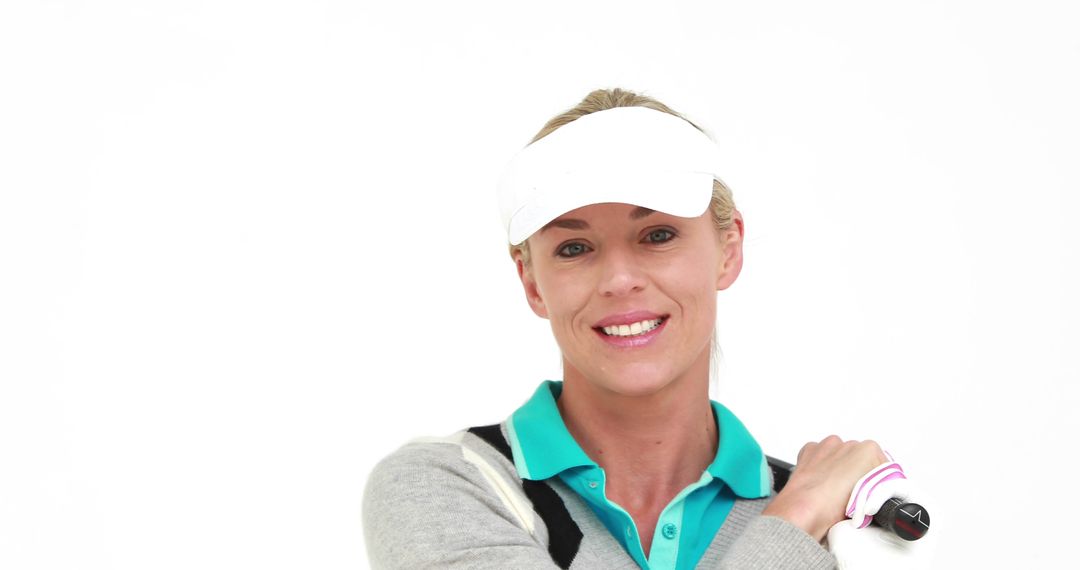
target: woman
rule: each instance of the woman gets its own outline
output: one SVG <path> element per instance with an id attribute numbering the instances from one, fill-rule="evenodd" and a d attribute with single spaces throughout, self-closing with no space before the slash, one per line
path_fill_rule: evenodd
<path id="1" fill-rule="evenodd" d="M 659 102 L 623 89 L 593 91 L 576 107 L 551 120 L 509 166 L 500 183 L 499 196 L 512 256 L 530 308 L 549 322 L 562 353 L 564 380 L 543 382 L 529 400 L 500 425 L 474 428 L 447 438 L 412 442 L 382 461 L 370 476 L 363 503 L 368 554 L 376 568 L 834 568 L 837 560 L 821 543 L 831 526 L 845 519 L 845 508 L 857 480 L 887 459 L 875 442 L 843 441 L 835 435 L 803 446 L 796 468 L 779 494 L 761 448 L 734 414 L 708 396 L 717 293 L 733 284 L 741 268 L 744 222 L 719 174 L 714 145 L 700 129 Z"/>

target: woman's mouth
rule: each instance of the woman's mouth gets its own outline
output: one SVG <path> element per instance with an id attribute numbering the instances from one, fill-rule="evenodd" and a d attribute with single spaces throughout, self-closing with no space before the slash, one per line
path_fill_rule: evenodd
<path id="1" fill-rule="evenodd" d="M 653 342 L 665 328 L 668 319 L 667 315 L 659 318 L 644 320 L 626 324 L 613 325 L 594 328 L 600 339 L 610 346 L 621 348 L 636 348 L 645 346 Z"/>
<path id="2" fill-rule="evenodd" d="M 627 337 L 636 336 L 647 333 L 656 328 L 663 322 L 664 318 L 656 318 L 658 319 L 646 320 L 627 324 L 601 327 L 602 332 L 609 336 Z"/>

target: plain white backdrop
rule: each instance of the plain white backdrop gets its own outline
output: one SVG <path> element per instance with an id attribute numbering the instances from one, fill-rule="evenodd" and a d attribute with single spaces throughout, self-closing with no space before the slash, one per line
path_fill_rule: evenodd
<path id="1" fill-rule="evenodd" d="M 595 3 L 263 1 L 99 2 L 10 0 L 0 6 L 0 567 L 13 569 L 362 568 L 367 565 L 360 523 L 361 492 L 372 465 L 408 439 L 503 420 L 543 379 L 559 377 L 559 356 L 546 322 L 530 313 L 506 250 L 493 193 L 500 168 L 546 121 L 596 88 L 620 86 L 655 96 L 709 130 L 728 155 L 727 175 L 748 230 L 743 274 L 718 300 L 723 361 L 717 398 L 741 417 L 769 454 L 792 461 L 802 444 L 830 435 L 880 441 L 933 496 L 940 567 L 1046 567 L 1073 551 L 1073 509 L 1065 492 L 1077 470 L 1080 292 L 1080 167 L 1080 21 L 1074 2 L 805 2 Z"/>

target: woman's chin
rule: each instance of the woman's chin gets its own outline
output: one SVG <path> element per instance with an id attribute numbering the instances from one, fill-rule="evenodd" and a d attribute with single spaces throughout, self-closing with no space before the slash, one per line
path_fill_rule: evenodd
<path id="1" fill-rule="evenodd" d="M 607 393 L 612 396 L 631 397 L 648 397 L 675 387 L 680 378 L 691 378 L 686 374 L 691 371 L 675 365 L 672 358 L 658 360 L 652 359 L 629 362 L 594 361 L 585 366 L 574 366 L 573 360 L 564 358 L 564 379 L 574 382 L 581 382 L 592 387 L 591 389 L 599 393 Z M 707 379 L 707 367 L 703 375 Z"/>
<path id="2" fill-rule="evenodd" d="M 654 370 L 645 371 L 641 370 L 627 370 L 619 373 L 610 375 L 603 379 L 603 387 L 607 390 L 626 397 L 642 397 L 654 395 L 668 387 L 674 382 L 671 374 L 666 374 L 660 371 Z"/>

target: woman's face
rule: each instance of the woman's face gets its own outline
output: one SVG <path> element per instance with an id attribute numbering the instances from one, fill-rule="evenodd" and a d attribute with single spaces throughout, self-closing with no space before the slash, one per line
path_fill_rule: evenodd
<path id="1" fill-rule="evenodd" d="M 708 211 L 696 218 L 682 218 L 627 204 L 609 203 L 590 205 L 565 213 L 529 238 L 531 264 L 527 268 L 517 258 L 518 269 L 532 310 L 549 321 L 563 355 L 566 381 L 579 377 L 597 388 L 629 396 L 651 394 L 685 378 L 708 378 L 709 340 L 714 329 L 716 292 L 729 286 L 741 270 L 742 220 L 736 211 L 734 227 L 719 235 Z"/>

